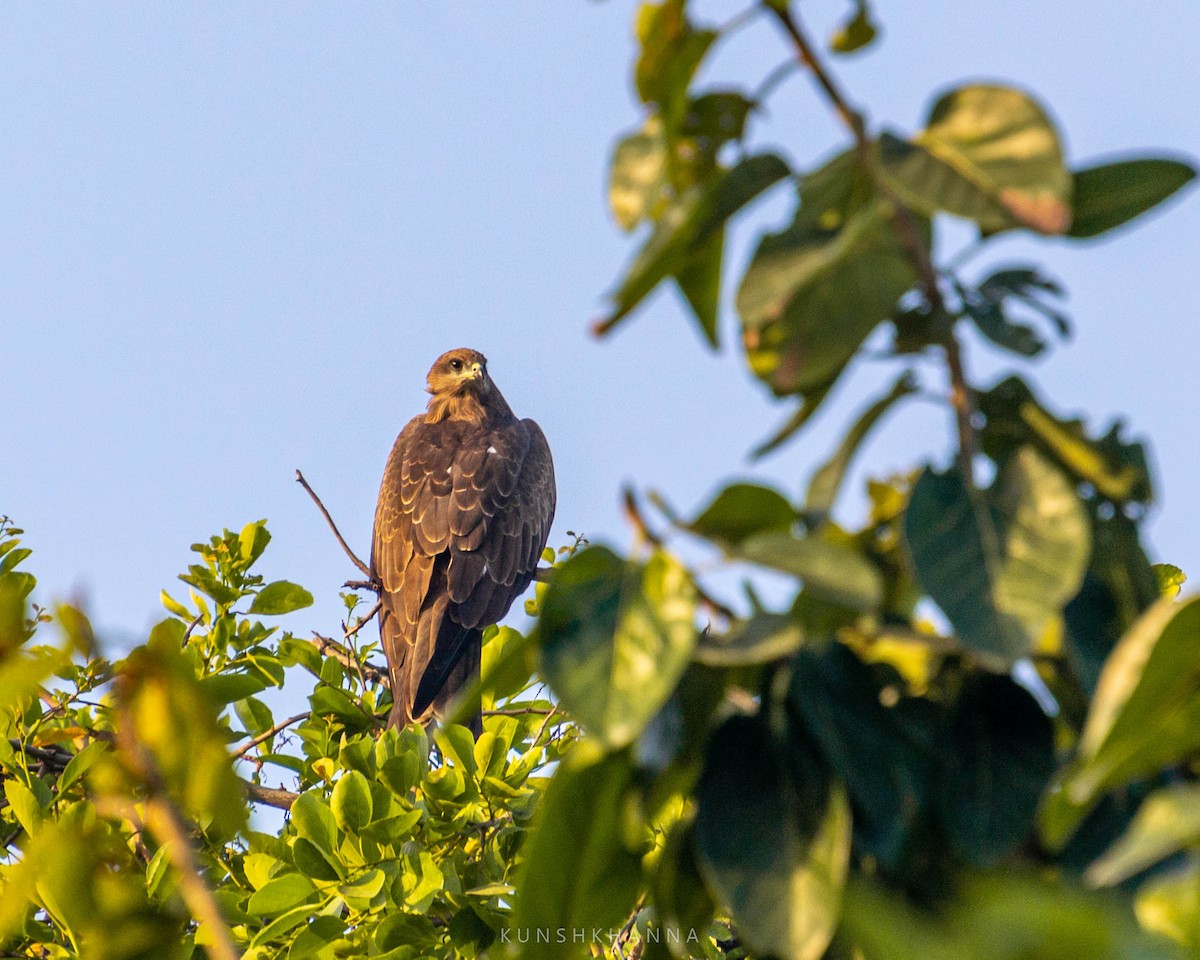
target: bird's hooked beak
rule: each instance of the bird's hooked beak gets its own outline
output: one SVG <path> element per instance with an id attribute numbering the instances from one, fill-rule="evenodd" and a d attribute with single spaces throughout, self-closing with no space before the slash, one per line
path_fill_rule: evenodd
<path id="1" fill-rule="evenodd" d="M 470 366 L 470 377 L 479 384 L 480 389 L 486 390 L 488 385 L 486 371 L 482 363 L 476 362 Z"/>

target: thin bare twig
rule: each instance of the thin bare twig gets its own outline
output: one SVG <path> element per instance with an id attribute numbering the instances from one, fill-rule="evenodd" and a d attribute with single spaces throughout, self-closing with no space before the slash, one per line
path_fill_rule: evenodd
<path id="1" fill-rule="evenodd" d="M 893 223 L 918 278 L 934 318 L 949 319 L 938 281 L 937 272 L 930 259 L 912 214 L 879 176 L 872 158 L 872 148 L 862 113 L 853 108 L 834 77 L 823 64 L 796 17 L 787 6 L 775 3 L 764 3 L 791 40 L 798 59 L 811 73 L 836 113 L 851 133 L 862 167 L 872 176 L 876 189 L 889 201 Z M 956 416 L 958 435 L 958 460 L 963 479 L 969 490 L 974 490 L 974 459 L 979 445 L 973 420 L 975 405 L 974 397 L 966 377 L 961 345 L 955 335 L 952 323 L 947 322 L 942 345 L 945 351 L 951 388 L 951 402 Z"/>
<path id="2" fill-rule="evenodd" d="M 650 528 L 641 510 L 634 491 L 629 485 L 623 489 L 623 505 L 626 516 L 641 538 L 655 548 L 661 548 L 665 545 L 662 537 Z M 729 607 L 709 594 L 698 582 L 692 579 L 699 603 L 715 615 L 730 621 L 737 620 L 737 614 Z"/>
<path id="3" fill-rule="evenodd" d="M 239 759 L 245 756 L 250 750 L 264 742 L 288 727 L 305 719 L 310 716 L 310 712 L 306 712 L 291 717 L 274 725 L 270 728 L 252 739 L 237 750 L 232 753 L 232 759 Z"/>
<path id="4" fill-rule="evenodd" d="M 327 656 L 332 656 L 349 669 L 357 669 L 353 655 L 346 648 L 336 641 L 328 637 L 314 633 L 314 643 L 321 654 Z M 386 671 L 365 663 L 362 668 L 364 678 L 371 682 L 389 686 L 389 679 Z"/>
<path id="5" fill-rule="evenodd" d="M 369 580 L 372 576 L 371 570 L 352 550 L 342 536 L 331 516 L 319 498 L 308 483 L 299 469 L 294 472 L 297 480 L 312 499 L 326 520 L 338 542 L 352 562 Z"/>
<path id="6" fill-rule="evenodd" d="M 346 629 L 344 633 L 344 638 L 348 640 L 353 637 L 372 619 L 380 612 L 382 604 L 382 600 L 377 600 L 368 613 L 363 617 L 359 617 L 354 627 Z"/>

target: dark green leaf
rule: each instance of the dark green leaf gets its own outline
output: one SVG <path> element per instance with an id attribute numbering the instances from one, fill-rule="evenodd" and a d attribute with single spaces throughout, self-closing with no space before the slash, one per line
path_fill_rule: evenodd
<path id="1" fill-rule="evenodd" d="M 625 278 L 612 296 L 614 311 L 596 327 L 601 333 L 608 332 L 634 309 L 664 279 L 686 271 L 694 256 L 702 255 L 714 234 L 720 231 L 728 220 L 765 190 L 786 176 L 789 171 L 786 163 L 773 153 L 748 157 L 729 170 L 720 171 L 708 182 L 694 186 L 675 201 L 660 216 L 651 235 L 627 270 Z"/>
<path id="2" fill-rule="evenodd" d="M 861 50 L 872 43 L 876 38 L 878 31 L 872 19 L 866 0 L 856 0 L 856 9 L 854 15 L 841 27 L 835 32 L 830 42 L 830 47 L 835 53 L 848 54 Z"/>
<path id="3" fill-rule="evenodd" d="M 1092 485 L 1102 497 L 1122 502 L 1131 501 L 1147 503 L 1154 497 L 1144 448 L 1140 442 L 1129 443 L 1120 438 L 1120 424 L 1113 426 L 1108 434 L 1098 439 L 1089 438 L 1081 420 L 1061 420 L 1047 409 L 1019 377 L 1009 377 L 979 395 L 979 409 L 988 418 L 981 437 L 985 453 L 1001 463 L 1020 445 L 1031 443 L 1077 479 Z"/>
<path id="4" fill-rule="evenodd" d="M 836 927 L 850 851 L 850 814 L 842 787 L 821 785 L 826 796 L 819 809 L 802 809 L 766 726 L 760 719 L 736 716 L 726 721 L 712 738 L 698 790 L 695 829 L 697 858 L 702 875 L 718 900 L 730 913 L 740 935 L 757 954 L 803 960 L 817 960 L 824 955 Z"/>
<path id="5" fill-rule="evenodd" d="M 1006 676 L 979 673 L 969 675 L 951 711 L 947 735 L 940 752 L 943 762 L 935 794 L 946 834 L 956 853 L 974 867 L 992 866 L 1031 833 L 1039 801 L 1057 767 L 1053 726 L 1030 693 Z"/>
<path id="6" fill-rule="evenodd" d="M 1092 886 L 1111 886 L 1122 882 L 1154 865 L 1165 858 L 1200 842 L 1200 783 L 1173 785 L 1156 791 L 1143 801 L 1127 831 L 1104 855 L 1089 867 L 1084 879 Z"/>
<path id="7" fill-rule="evenodd" d="M 735 546 L 752 535 L 768 531 L 789 531 L 797 519 L 796 511 L 785 496 L 773 488 L 747 483 L 737 483 L 724 488 L 688 527 L 695 534 L 728 546 Z"/>
<path id="8" fill-rule="evenodd" d="M 1195 178 L 1196 170 L 1190 163 L 1168 158 L 1138 158 L 1100 165 L 1074 172 L 1074 217 L 1068 235 L 1075 238 L 1091 238 L 1118 227 L 1154 208 Z"/>
<path id="9" fill-rule="evenodd" d="M 1200 597 L 1179 604 L 1166 597 L 1149 609 L 1131 628 L 1108 659 L 1100 678 L 1074 762 L 1062 774 L 1060 786 L 1047 800 L 1042 812 L 1043 838 L 1053 847 L 1060 847 L 1104 791 L 1158 771 L 1191 755 L 1200 745 L 1200 661 L 1195 654 L 1195 642 L 1200 633 Z"/>
<path id="10" fill-rule="evenodd" d="M 695 652 L 695 659 L 703 664 L 722 667 L 766 663 L 786 657 L 799 648 L 804 641 L 805 632 L 801 623 L 793 617 L 773 614 L 760 614 L 747 621 L 737 624 L 724 634 L 707 631 L 702 635 Z"/>

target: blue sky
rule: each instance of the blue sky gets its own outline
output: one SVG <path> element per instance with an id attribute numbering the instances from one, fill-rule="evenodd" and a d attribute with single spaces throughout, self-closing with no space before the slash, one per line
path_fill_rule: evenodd
<path id="1" fill-rule="evenodd" d="M 512 407 L 542 424 L 554 451 L 560 488 L 555 543 L 570 529 L 626 543 L 617 490 L 625 480 L 659 489 L 688 511 L 734 476 L 759 476 L 798 494 L 851 415 L 890 374 L 869 364 L 843 385 L 821 422 L 778 456 L 750 465 L 745 453 L 787 413 L 750 377 L 738 352 L 708 353 L 669 292 L 659 296 L 604 343 L 586 332 L 634 245 L 609 219 L 603 194 L 612 139 L 639 120 L 630 85 L 633 4 L 559 0 L 494 4 L 10 4 L 0 30 L 0 297 L 1 420 L 0 509 L 25 526 L 43 601 L 79 595 L 117 643 L 129 642 L 161 615 L 157 595 L 189 561 L 188 545 L 214 531 L 266 516 L 275 538 L 263 572 L 307 585 L 318 601 L 294 626 L 336 629 L 339 584 L 354 573 L 292 476 L 299 466 L 364 555 L 381 471 L 396 432 L 424 404 L 423 375 L 436 354 L 460 344 L 481 349 Z M 938 90 L 970 79 L 1010 80 L 1037 92 L 1061 124 L 1071 162 L 1140 149 L 1200 153 L 1199 8 L 1190 2 L 906 3 L 876 2 L 886 35 L 868 54 L 834 64 L 854 98 L 877 121 L 912 131 Z M 1151 530 L 1155 555 L 1200 575 L 1200 469 L 1192 422 L 1200 397 L 1194 362 L 1200 354 L 1200 198 L 1189 196 L 1109 241 L 1087 247 L 1010 238 L 978 266 L 1034 258 L 1066 284 L 1077 336 L 1035 366 L 1041 392 L 1059 412 L 1087 410 L 1098 428 L 1118 413 L 1152 442 L 1160 495 Z M 754 136 L 807 167 L 845 139 L 804 76 L 780 88 Z M 862 452 L 857 477 L 947 459 L 953 424 L 941 407 L 911 403 Z M 787 55 L 774 29 L 761 19 L 722 43 L 699 85 L 756 81 Z M 729 247 L 728 276 L 739 275 L 756 229 L 779 224 L 788 206 L 779 195 L 742 220 Z M 815 34 L 825 38 L 850 4 L 813 0 L 801 6 Z M 985 385 L 1012 365 L 972 341 L 967 363 Z M 695 2 L 697 15 L 723 22 L 739 5 Z M 737 322 L 729 309 L 721 332 L 733 341 Z M 948 252 L 968 234 L 950 223 Z"/>

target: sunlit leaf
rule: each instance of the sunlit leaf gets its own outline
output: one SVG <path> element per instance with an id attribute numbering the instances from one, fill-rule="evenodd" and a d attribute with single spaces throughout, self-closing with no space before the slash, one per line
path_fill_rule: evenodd
<path id="1" fill-rule="evenodd" d="M 313 602 L 312 595 L 301 586 L 285 581 L 277 581 L 267 585 L 254 597 L 249 612 L 262 615 L 280 615 L 310 606 Z"/>
<path id="2" fill-rule="evenodd" d="M 541 647 L 542 672 L 565 707 L 584 727 L 615 747 L 630 743 L 667 699 L 685 670 L 696 641 L 694 584 L 681 564 L 667 553 L 657 552 L 647 564 L 626 563 L 604 547 L 591 547 L 569 558 L 558 570 L 545 595 L 537 631 Z"/>
<path id="3" fill-rule="evenodd" d="M 1154 792 L 1142 803 L 1127 831 L 1103 856 L 1092 864 L 1085 875 L 1086 882 L 1094 886 L 1109 886 L 1120 883 L 1184 848 L 1200 842 L 1200 784 L 1173 785 Z"/>
<path id="4" fill-rule="evenodd" d="M 1023 446 L 1004 465 L 989 491 L 968 492 L 957 469 L 940 475 L 927 469 L 914 487 L 905 521 L 905 535 L 921 586 L 946 614 L 962 642 L 992 664 L 1006 665 L 1032 652 L 1048 627 L 1079 588 L 1090 556 L 1090 523 L 1067 479 L 1031 448 Z"/>

